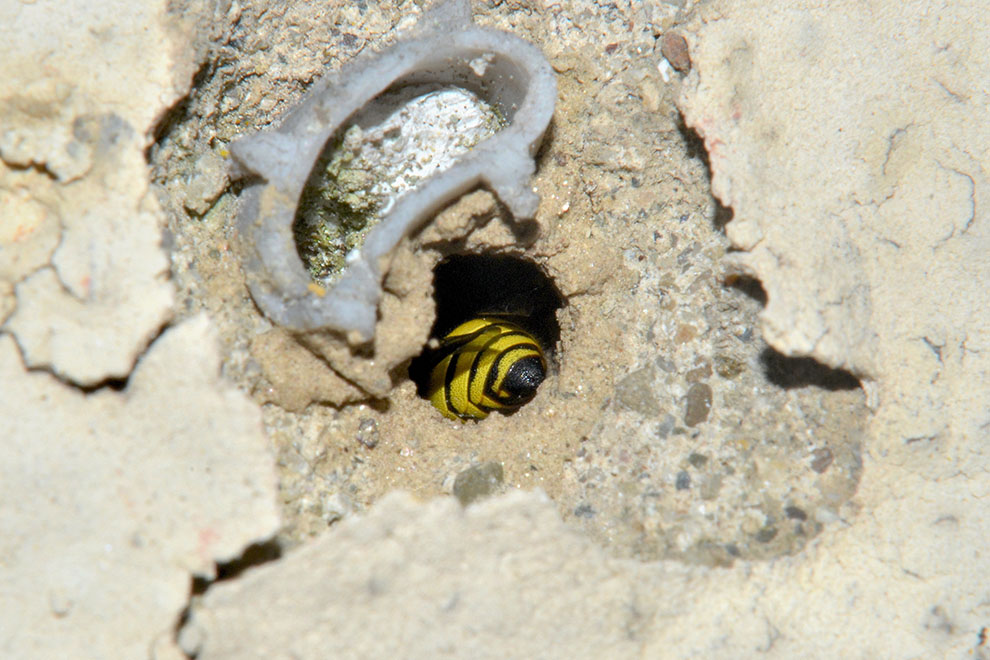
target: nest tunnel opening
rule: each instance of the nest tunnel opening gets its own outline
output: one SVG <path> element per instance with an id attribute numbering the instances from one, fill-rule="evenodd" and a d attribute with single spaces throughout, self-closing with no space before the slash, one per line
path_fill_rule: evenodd
<path id="1" fill-rule="evenodd" d="M 551 278 L 538 263 L 525 257 L 508 254 L 489 253 L 452 255 L 441 261 L 434 269 L 434 299 L 436 307 L 436 318 L 430 334 L 430 340 L 421 354 L 410 363 L 409 376 L 421 397 L 428 398 L 430 375 L 436 361 L 436 350 L 442 339 L 464 323 L 473 319 L 491 317 L 507 320 L 521 328 L 537 341 L 551 369 L 557 358 L 560 330 L 556 312 L 565 305 L 565 300 Z"/>
<path id="2" fill-rule="evenodd" d="M 299 198 L 293 223 L 296 252 L 314 281 L 329 286 L 345 267 L 349 254 L 362 246 L 369 231 L 383 219 L 398 198 L 415 189 L 422 181 L 453 166 L 458 158 L 505 126 L 506 120 L 500 110 L 467 86 L 436 83 L 426 77 L 421 80 L 412 78 L 400 80 L 352 116 L 329 138 L 313 167 Z"/>

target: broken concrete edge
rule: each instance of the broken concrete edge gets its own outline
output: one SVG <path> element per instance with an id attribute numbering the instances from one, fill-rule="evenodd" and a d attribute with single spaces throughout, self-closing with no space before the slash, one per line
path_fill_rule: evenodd
<path id="1" fill-rule="evenodd" d="M 3 646 L 11 657 L 70 657 L 84 648 L 97 657 L 139 657 L 130 650 L 156 640 L 165 645 L 188 604 L 191 580 L 196 576 L 213 579 L 218 565 L 240 558 L 245 548 L 272 538 L 280 528 L 274 460 L 257 405 L 223 378 L 217 332 L 206 315 L 195 316 L 165 330 L 139 359 L 123 391 L 105 388 L 89 393 L 67 385 L 49 373 L 25 368 L 12 336 L 0 334 L 0 417 L 8 421 L 0 448 L 0 510 L 9 547 L 19 549 L 5 557 L 12 588 L 0 595 L 0 611 L 7 627 Z"/>
<path id="2" fill-rule="evenodd" d="M 723 275 L 739 275 L 759 281 L 767 299 L 759 316 L 761 336 L 770 346 L 788 357 L 813 359 L 826 366 L 848 372 L 860 382 L 871 410 L 876 411 L 879 405 L 877 382 L 880 376 L 878 335 L 869 322 L 872 306 L 870 288 L 863 285 L 866 276 L 858 249 L 850 238 L 839 233 L 831 244 L 819 247 L 816 253 L 821 261 L 845 261 L 848 267 L 838 271 L 830 281 L 837 303 L 820 306 L 795 306 L 794 301 L 806 298 L 808 293 L 801 278 L 780 277 L 782 257 L 774 252 L 764 234 L 761 217 L 753 212 L 754 205 L 738 171 L 731 170 L 729 154 L 740 148 L 732 139 L 731 130 L 721 124 L 722 117 L 698 101 L 712 83 L 695 67 L 681 80 L 675 102 L 685 125 L 702 140 L 707 157 L 712 196 L 733 213 L 732 220 L 725 227 L 726 236 L 735 250 L 723 258 Z M 696 47 L 697 35 L 686 29 L 682 35 L 691 51 Z M 801 310 L 799 323 L 795 323 L 795 307 Z"/>
<path id="3" fill-rule="evenodd" d="M 532 218 L 540 200 L 529 184 L 535 169 L 533 159 L 554 111 L 557 85 L 548 61 L 536 46 L 510 34 L 473 25 L 468 0 L 443 0 L 424 15 L 409 37 L 380 53 L 357 58 L 319 84 L 275 129 L 246 137 L 232 144 L 230 150 L 242 170 L 261 178 L 245 190 L 238 222 L 240 249 L 251 294 L 268 318 L 291 330 L 306 331 L 329 329 L 344 333 L 352 342 L 365 343 L 373 337 L 385 260 L 400 241 L 449 202 L 481 185 L 489 186 L 516 217 Z M 348 258 L 349 264 L 329 292 L 315 286 L 296 251 L 292 228 L 298 199 L 315 163 L 327 143 L 352 115 L 391 87 L 423 83 L 464 87 L 493 105 L 511 123 L 461 158 L 454 166 L 425 180 L 418 188 L 399 198 L 381 222 L 370 231 L 363 247 Z"/>
<path id="4" fill-rule="evenodd" d="M 515 560 L 548 547 L 565 547 L 578 561 L 591 560 L 591 571 L 602 577 L 616 564 L 636 566 L 627 560 L 607 560 L 604 551 L 581 532 L 565 525 L 549 497 L 541 491 L 513 491 L 463 507 L 455 497 L 438 497 L 422 502 L 410 493 L 396 490 L 386 495 L 365 514 L 344 519 L 328 532 L 275 561 L 253 567 L 237 579 L 215 584 L 191 604 L 188 618 L 178 630 L 178 644 L 187 655 L 202 657 L 267 657 L 287 649 L 301 657 L 314 657 L 313 648 L 328 644 L 323 653 L 334 657 L 333 644 L 324 634 L 348 644 L 354 641 L 350 633 L 333 624 L 302 640 L 298 626 L 310 626 L 313 618 L 336 623 L 340 612 L 350 609 L 361 610 L 367 603 L 364 597 L 352 600 L 351 584 L 375 584 L 385 588 L 369 595 L 372 599 L 390 592 L 393 603 L 380 605 L 398 616 L 402 608 L 432 607 L 436 592 L 446 592 L 452 583 L 469 592 L 491 589 L 491 570 L 502 570 L 487 559 L 496 555 L 515 565 Z M 371 643 L 392 647 L 397 634 L 402 636 L 409 628 L 385 623 L 391 633 L 371 636 Z M 416 580 L 424 571 L 441 570 L 445 564 L 450 568 L 439 578 L 422 585 Z M 457 617 L 447 620 L 452 636 L 467 628 Z M 556 571 L 534 571 L 534 581 L 556 580 Z M 449 567 L 451 556 L 464 552 L 472 560 Z M 247 636 L 225 634 L 246 624 L 253 629 Z M 259 602 L 266 613 L 263 625 L 252 616 Z M 557 556 L 546 552 L 537 563 L 554 564 Z M 357 654 L 366 657 L 391 657 L 394 653 L 375 652 Z M 496 610 L 507 602 L 496 599 L 485 603 Z M 555 603 L 557 608 L 569 608 L 573 605 L 564 598 Z M 411 569 L 394 572 L 386 566 L 398 564 Z M 362 627 L 374 628 L 372 620 L 357 619 Z M 437 537 L 435 529 L 445 529 L 450 538 Z M 594 579 L 584 582 L 590 591 L 598 588 Z M 428 657 L 408 649 L 408 657 Z M 581 627 L 581 617 L 575 617 L 574 624 Z"/>

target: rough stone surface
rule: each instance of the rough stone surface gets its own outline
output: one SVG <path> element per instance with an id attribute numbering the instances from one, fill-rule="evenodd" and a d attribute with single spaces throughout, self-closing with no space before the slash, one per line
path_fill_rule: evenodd
<path id="1" fill-rule="evenodd" d="M 703 383 L 694 383 L 688 390 L 686 397 L 685 406 L 684 422 L 686 426 L 693 427 L 707 420 L 712 406 L 712 391 L 711 387 Z"/>
<path id="2" fill-rule="evenodd" d="M 8 3 L 0 12 L 0 37 L 5 45 L 4 74 L 0 79 L 0 196 L 20 198 L 13 217 L 5 214 L 0 242 L 0 260 L 33 264 L 38 270 L 17 273 L 17 306 L 3 328 L 15 336 L 29 366 L 48 369 L 83 386 L 126 376 L 140 352 L 172 313 L 173 289 L 167 281 L 168 263 L 161 250 L 157 203 L 149 191 L 144 154 L 155 119 L 180 96 L 191 75 L 192 58 L 173 47 L 175 25 L 165 14 L 166 2 L 131 4 L 107 1 L 94 5 L 57 5 L 49 3 Z M 51 250 L 50 236 L 58 235 L 50 267 L 29 257 Z M 141 41 L 127 37 L 132 30 L 142 31 Z"/>
<path id="3" fill-rule="evenodd" d="M 248 544 L 269 538 L 279 527 L 271 459 L 258 408 L 221 378 L 217 335 L 206 318 L 189 319 L 157 336 L 174 311 L 167 257 L 160 246 L 162 216 L 150 184 L 145 152 L 159 116 L 188 89 L 199 50 L 192 26 L 203 16 L 195 3 L 97 1 L 89 3 L 12 2 L 0 4 L 0 189 L 0 372 L 0 520 L 4 521 L 0 550 L 0 656 L 12 658 L 180 658 L 174 628 L 188 602 L 193 575 L 213 577 L 217 563 L 236 559 Z"/>
<path id="4" fill-rule="evenodd" d="M 501 657 L 987 657 L 988 382 L 987 223 L 987 10 L 977 3 L 801 2 L 784 11 L 750 0 L 670 4 L 564 2 L 475 3 L 478 21 L 538 42 L 558 74 L 561 102 L 534 181 L 543 201 L 532 225 L 458 208 L 401 249 L 375 346 L 395 368 L 367 373 L 383 400 L 340 408 L 310 404 L 300 414 L 270 403 L 261 410 L 279 463 L 279 497 L 288 521 L 280 539 L 305 545 L 275 562 L 209 587 L 180 634 L 183 648 L 210 657 L 440 656 Z M 237 192 L 191 176 L 238 134 L 272 122 L 320 75 L 363 50 L 390 43 L 423 7 L 409 0 L 382 3 L 222 2 L 208 15 L 191 3 L 170 3 L 183 22 L 166 17 L 161 5 L 6 3 L 0 23 L 14 55 L 0 63 L 6 133 L 0 137 L 0 317 L 22 313 L 38 277 L 78 293 L 75 232 L 89 208 L 117 210 L 107 218 L 156 217 L 144 194 L 147 168 L 134 154 L 180 79 L 188 84 L 199 45 L 186 23 L 216 32 L 198 87 L 149 153 L 162 192 L 181 318 L 205 309 L 220 332 L 223 375 L 265 401 L 265 375 L 249 348 L 270 326 L 252 305 L 230 245 Z M 190 579 L 272 531 L 274 495 L 257 428 L 257 411 L 217 376 L 217 353 L 201 320 L 171 328 L 156 341 L 122 388 L 84 392 L 25 366 L 22 355 L 43 355 L 42 323 L 0 332 L 0 412 L 11 430 L 0 441 L 0 509 L 12 532 L 5 535 L 0 647 L 11 657 L 182 657 L 173 640 Z M 402 375 L 401 358 L 429 332 L 429 267 L 448 252 L 494 250 L 525 254 L 546 269 L 566 297 L 556 369 L 533 402 L 516 413 L 465 426 L 441 420 Z M 806 379 L 784 357 L 766 359 L 755 321 L 760 303 L 719 285 L 730 246 L 735 269 L 761 278 L 768 301 L 762 328 L 781 353 L 810 356 L 863 376 L 873 417 L 844 372 Z M 95 354 L 91 370 L 54 357 L 53 370 L 68 378 L 107 378 L 141 348 L 96 323 L 64 346 Z M 455 474 L 487 460 L 500 462 L 508 494 L 463 509 L 450 497 L 420 503 L 386 492 L 400 486 L 427 500 L 449 489 Z M 622 378 L 646 366 L 662 412 L 631 410 L 613 396 Z M 670 102 L 678 88 L 686 119 L 706 141 L 716 192 L 736 217 L 710 203 L 702 165 Z M 684 429 L 679 408 L 691 386 L 711 386 L 715 403 L 705 423 Z M 676 26 L 689 45 L 691 69 L 682 87 L 657 39 Z M 156 270 L 149 250 L 150 265 L 128 266 L 90 252 L 122 290 Z M 132 126 L 119 158 L 99 155 L 101 127 L 120 126 L 111 114 Z M 130 322 L 134 296 L 109 297 L 107 325 Z M 30 83 L 48 65 L 75 87 Z M 152 232 L 135 230 L 135 244 L 152 243 Z M 94 223 L 123 233 L 128 223 Z M 552 498 L 515 491 L 540 487 Z"/>
<path id="5" fill-rule="evenodd" d="M 4 657 L 71 657 L 146 658 L 152 646 L 162 652 L 171 647 L 175 622 L 189 599 L 191 575 L 214 576 L 215 564 L 237 558 L 247 544 L 268 538 L 278 527 L 270 454 L 255 405 L 220 379 L 215 334 L 202 316 L 166 332 L 142 358 L 122 392 L 104 390 L 86 395 L 47 374 L 26 372 L 11 336 L 0 335 L 0 418 L 5 420 L 0 452 L 0 517 L 3 521 L 0 617 L 4 623 L 0 641 Z"/>
<path id="6" fill-rule="evenodd" d="M 494 462 L 489 462 L 474 466 L 458 474 L 454 482 L 452 492 L 461 504 L 465 506 L 485 497 L 489 496 L 496 492 L 502 485 L 504 477 L 502 466 Z"/>
<path id="7" fill-rule="evenodd" d="M 626 376 L 616 384 L 615 393 L 617 400 L 621 405 L 637 412 L 646 417 L 657 417 L 661 412 L 656 393 L 653 388 L 653 383 L 656 370 L 652 367 L 644 367 Z"/>
<path id="8" fill-rule="evenodd" d="M 542 495 L 518 493 L 463 509 L 450 497 L 419 506 L 402 493 L 387 496 L 368 519 L 345 521 L 331 533 L 280 562 L 257 569 L 240 580 L 211 589 L 180 636 L 185 651 L 201 659 L 294 657 L 298 658 L 441 657 L 499 658 L 510 657 L 609 658 L 632 657 L 640 646 L 635 634 L 648 619 L 630 590 L 630 576 L 586 538 L 563 525 L 553 507 Z M 559 570 L 561 557 L 582 570 L 581 576 Z M 569 594 L 567 599 L 552 595 L 559 589 Z"/>

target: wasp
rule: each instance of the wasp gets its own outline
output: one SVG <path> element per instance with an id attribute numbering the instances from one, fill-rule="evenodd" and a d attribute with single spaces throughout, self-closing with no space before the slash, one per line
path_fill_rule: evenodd
<path id="1" fill-rule="evenodd" d="M 512 411 L 531 400 L 547 374 L 547 362 L 539 342 L 528 332 L 512 321 L 494 316 L 481 316 L 462 323 L 442 338 L 431 359 L 434 363 L 430 375 L 426 394 L 431 403 L 445 416 L 452 419 L 485 419 L 492 410 Z"/>

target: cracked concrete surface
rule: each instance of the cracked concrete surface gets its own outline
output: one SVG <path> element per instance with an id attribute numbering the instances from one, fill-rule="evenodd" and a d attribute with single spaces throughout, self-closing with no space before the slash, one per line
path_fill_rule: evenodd
<path id="1" fill-rule="evenodd" d="M 168 279 L 168 260 L 161 247 L 161 213 L 151 193 L 145 153 L 156 119 L 188 89 L 194 58 L 188 31 L 166 14 L 166 3 L 37 3 L 0 5 L 0 39 L 5 44 L 0 81 L 0 366 L 0 523 L 3 532 L 0 544 L 0 655 L 11 658 L 98 657 L 182 657 L 174 643 L 175 624 L 188 602 L 193 575 L 214 576 L 216 564 L 239 556 L 246 545 L 269 537 L 278 527 L 272 461 L 257 407 L 222 379 L 216 337 L 205 317 L 160 331 L 173 312 L 173 288 Z"/>
<path id="2" fill-rule="evenodd" d="M 68 380 L 86 386 L 127 376 L 136 358 L 172 314 L 173 290 L 167 280 L 168 262 L 160 248 L 159 212 L 145 170 L 144 150 L 157 117 L 181 96 L 192 72 L 192 53 L 180 54 L 176 22 L 164 19 L 165 3 L 129 4 L 109 1 L 98 4 L 7 3 L 0 10 L 0 37 L 5 42 L 4 75 L 0 81 L 0 185 L 6 198 L 30 198 L 6 212 L 3 223 L 11 240 L 0 249 L 2 261 L 23 260 L 21 271 L 2 275 L 17 286 L 17 303 L 3 328 L 16 338 L 28 366 L 49 369 Z M 39 253 L 52 249 L 50 266 L 18 256 L 25 248 Z M 130 33 L 137 28 L 142 39 Z"/>
<path id="3" fill-rule="evenodd" d="M 247 544 L 265 539 L 278 528 L 270 455 L 255 405 L 220 379 L 216 338 L 202 316 L 167 331 L 140 360 L 122 393 L 104 389 L 88 395 L 44 373 L 26 371 L 10 335 L 0 337 L 0 418 L 5 420 L 3 441 L 0 445 L 0 518 L 3 522 L 0 647 L 5 657 L 140 657 L 173 649 L 174 624 L 189 599 L 191 575 L 214 576 L 216 563 L 237 558 Z"/>
<path id="4" fill-rule="evenodd" d="M 770 344 L 790 355 L 810 355 L 828 364 L 846 368 L 876 383 L 881 420 L 906 425 L 901 438 L 943 430 L 951 435 L 966 433 L 986 420 L 985 405 L 957 391 L 954 396 L 933 396 L 943 386 L 936 373 L 952 369 L 951 383 L 979 377 L 979 361 L 964 357 L 973 342 L 986 343 L 986 320 L 972 313 L 986 308 L 989 262 L 979 254 L 987 248 L 987 229 L 978 219 L 986 215 L 986 168 L 990 137 L 980 109 L 988 97 L 979 72 L 989 62 L 985 50 L 977 47 L 982 12 L 978 4 L 916 2 L 878 10 L 847 2 L 818 11 L 808 4 L 770 13 L 751 25 L 734 18 L 751 10 L 745 2 L 711 5 L 691 52 L 697 66 L 681 97 L 686 119 L 704 138 L 711 158 L 713 192 L 736 213 L 726 228 L 730 240 L 744 251 L 737 259 L 738 268 L 759 278 L 769 295 L 762 326 Z M 940 399 L 955 410 L 951 427 L 928 419 L 927 398 Z M 926 336 L 946 350 L 945 361 L 919 340 Z M 807 194 L 792 194 L 801 185 Z"/>
<path id="5" fill-rule="evenodd" d="M 731 268 L 760 278 L 768 296 L 761 329 L 776 349 L 851 370 L 862 378 L 875 413 L 864 437 L 863 475 L 848 514 L 794 556 L 717 568 L 615 558 L 561 520 L 553 505 L 539 494 L 512 493 L 462 509 L 447 497 L 420 504 L 397 494 L 278 561 L 210 587 L 178 638 L 184 650 L 201 658 L 380 655 L 494 657 L 990 657 L 985 631 L 990 621 L 985 521 L 990 515 L 990 318 L 988 213 L 990 22 L 981 3 L 887 2 L 789 3 L 785 9 L 750 0 L 701 4 L 684 32 L 693 65 L 681 88 L 680 107 L 710 153 L 713 193 L 735 212 L 725 231 L 738 249 Z M 190 24 L 211 14 L 191 3 L 169 16 L 165 3 L 58 5 L 39 2 L 4 6 L 0 29 L 14 56 L 0 66 L 0 320 L 0 416 L 7 424 L 0 447 L 0 517 L 3 529 L 0 647 L 6 657 L 183 657 L 172 637 L 194 573 L 204 575 L 277 528 L 273 475 L 257 407 L 219 375 L 219 355 L 207 320 L 197 317 L 157 334 L 174 312 L 144 156 L 155 118 L 188 87 L 198 54 Z M 528 2 L 528 12 L 560 11 L 559 3 Z M 126 376 L 122 391 L 95 385 Z"/>

